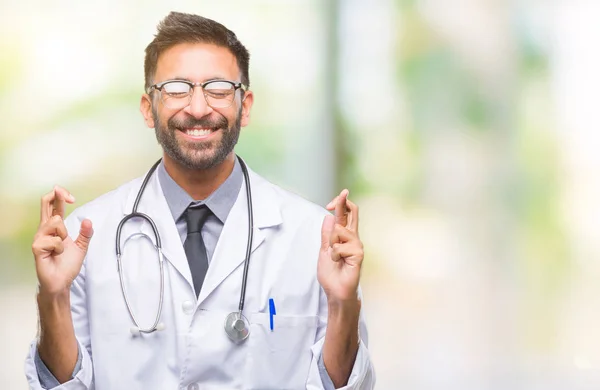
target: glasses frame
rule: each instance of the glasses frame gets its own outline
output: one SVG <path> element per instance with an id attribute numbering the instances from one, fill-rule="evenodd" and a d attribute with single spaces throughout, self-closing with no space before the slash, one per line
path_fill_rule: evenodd
<path id="1" fill-rule="evenodd" d="M 163 99 L 162 90 L 164 86 L 169 83 L 176 82 L 180 82 L 189 85 L 192 92 L 189 97 L 189 101 L 182 109 L 188 106 L 191 102 L 196 86 L 201 88 L 207 104 L 208 105 L 213 108 L 220 109 L 228 108 L 232 105 L 235 100 L 235 95 L 234 97 L 228 106 L 220 107 L 215 107 L 210 104 L 208 100 L 207 94 L 205 90 L 205 86 L 217 82 L 223 82 L 231 84 L 234 89 L 233 94 L 234 96 L 239 88 L 244 94 L 248 88 L 240 82 L 234 82 L 229 80 L 221 79 L 215 79 L 204 82 L 199 82 L 195 83 L 188 80 L 178 79 L 171 79 L 152 85 L 148 88 L 146 92 L 150 95 L 153 90 L 159 91 L 161 98 L 161 102 L 166 105 Z"/>

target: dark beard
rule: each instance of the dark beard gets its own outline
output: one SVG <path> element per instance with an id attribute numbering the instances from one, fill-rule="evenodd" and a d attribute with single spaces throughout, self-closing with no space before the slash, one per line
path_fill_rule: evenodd
<path id="1" fill-rule="evenodd" d="M 179 120 L 174 117 L 170 118 L 167 124 L 167 129 L 162 128 L 156 111 L 153 107 L 152 113 L 155 125 L 155 132 L 157 140 L 162 147 L 165 153 L 172 159 L 183 167 L 194 170 L 204 170 L 212 168 L 222 163 L 233 150 L 238 141 L 241 128 L 241 106 L 236 117 L 235 123 L 230 127 L 226 118 L 222 116 L 215 120 L 204 118 L 197 119 L 188 115 L 184 120 Z M 217 141 L 212 140 L 210 141 L 194 143 L 185 143 L 185 146 L 181 145 L 176 136 L 176 132 L 183 128 L 200 127 L 222 132 L 221 140 Z"/>

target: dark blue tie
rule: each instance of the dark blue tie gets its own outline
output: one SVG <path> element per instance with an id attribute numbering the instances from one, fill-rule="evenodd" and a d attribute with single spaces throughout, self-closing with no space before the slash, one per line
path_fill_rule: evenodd
<path id="1" fill-rule="evenodd" d="M 208 268 L 208 258 L 206 248 L 201 234 L 201 230 L 207 218 L 211 212 L 204 204 L 199 207 L 189 207 L 186 212 L 187 234 L 184 247 L 187 258 L 189 264 L 196 296 L 198 297 L 202 287 Z"/>

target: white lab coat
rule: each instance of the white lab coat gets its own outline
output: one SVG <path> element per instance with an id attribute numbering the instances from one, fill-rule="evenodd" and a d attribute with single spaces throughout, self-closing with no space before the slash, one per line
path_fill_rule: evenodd
<path id="1" fill-rule="evenodd" d="M 126 308 L 119 282 L 115 250 L 116 227 L 123 216 L 130 213 L 142 180 L 136 179 L 75 210 L 66 220 L 68 232 L 74 239 L 84 218 L 92 220 L 95 231 L 82 269 L 71 288 L 72 318 L 83 357 L 82 368 L 75 378 L 55 389 L 135 390 L 141 389 L 323 389 L 317 361 L 321 352 L 327 319 L 326 297 L 316 278 L 321 226 L 326 210 L 283 190 L 250 171 L 254 210 L 254 233 L 244 312 L 251 324 L 251 335 L 242 345 L 236 345 L 227 338 L 223 326 L 227 314 L 238 309 L 247 239 L 247 202 L 244 184 L 224 226 L 199 296 L 196 301 L 190 270 L 181 240 L 156 175 L 152 175 L 137 210 L 152 217 L 160 233 L 165 260 L 165 286 L 162 319 L 166 330 L 135 336 L 130 331 L 133 323 Z M 132 239 L 123 254 L 126 288 L 134 313 L 143 328 L 153 324 L 158 306 L 160 278 L 156 252 L 148 240 Z M 361 315 L 360 329 L 361 343 L 347 389 L 373 389 L 375 379 L 367 348 L 367 331 Z M 33 341 L 25 367 L 30 389 L 41 389 L 34 361 L 37 341 Z M 121 242 L 138 231 L 152 235 L 151 226 L 134 218 L 123 227 Z M 269 330 L 269 298 L 275 302 L 274 331 Z"/>

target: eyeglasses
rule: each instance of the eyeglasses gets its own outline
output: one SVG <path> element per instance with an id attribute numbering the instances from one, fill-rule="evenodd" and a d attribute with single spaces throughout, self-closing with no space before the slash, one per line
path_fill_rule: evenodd
<path id="1" fill-rule="evenodd" d="M 208 105 L 214 108 L 227 108 L 233 103 L 236 91 L 240 89 L 245 93 L 245 88 L 243 84 L 225 80 L 213 80 L 202 83 L 195 83 L 185 80 L 169 80 L 150 86 L 147 91 L 148 95 L 154 89 L 159 91 L 163 104 L 170 109 L 181 109 L 189 105 L 196 86 L 202 88 L 204 96 Z"/>

